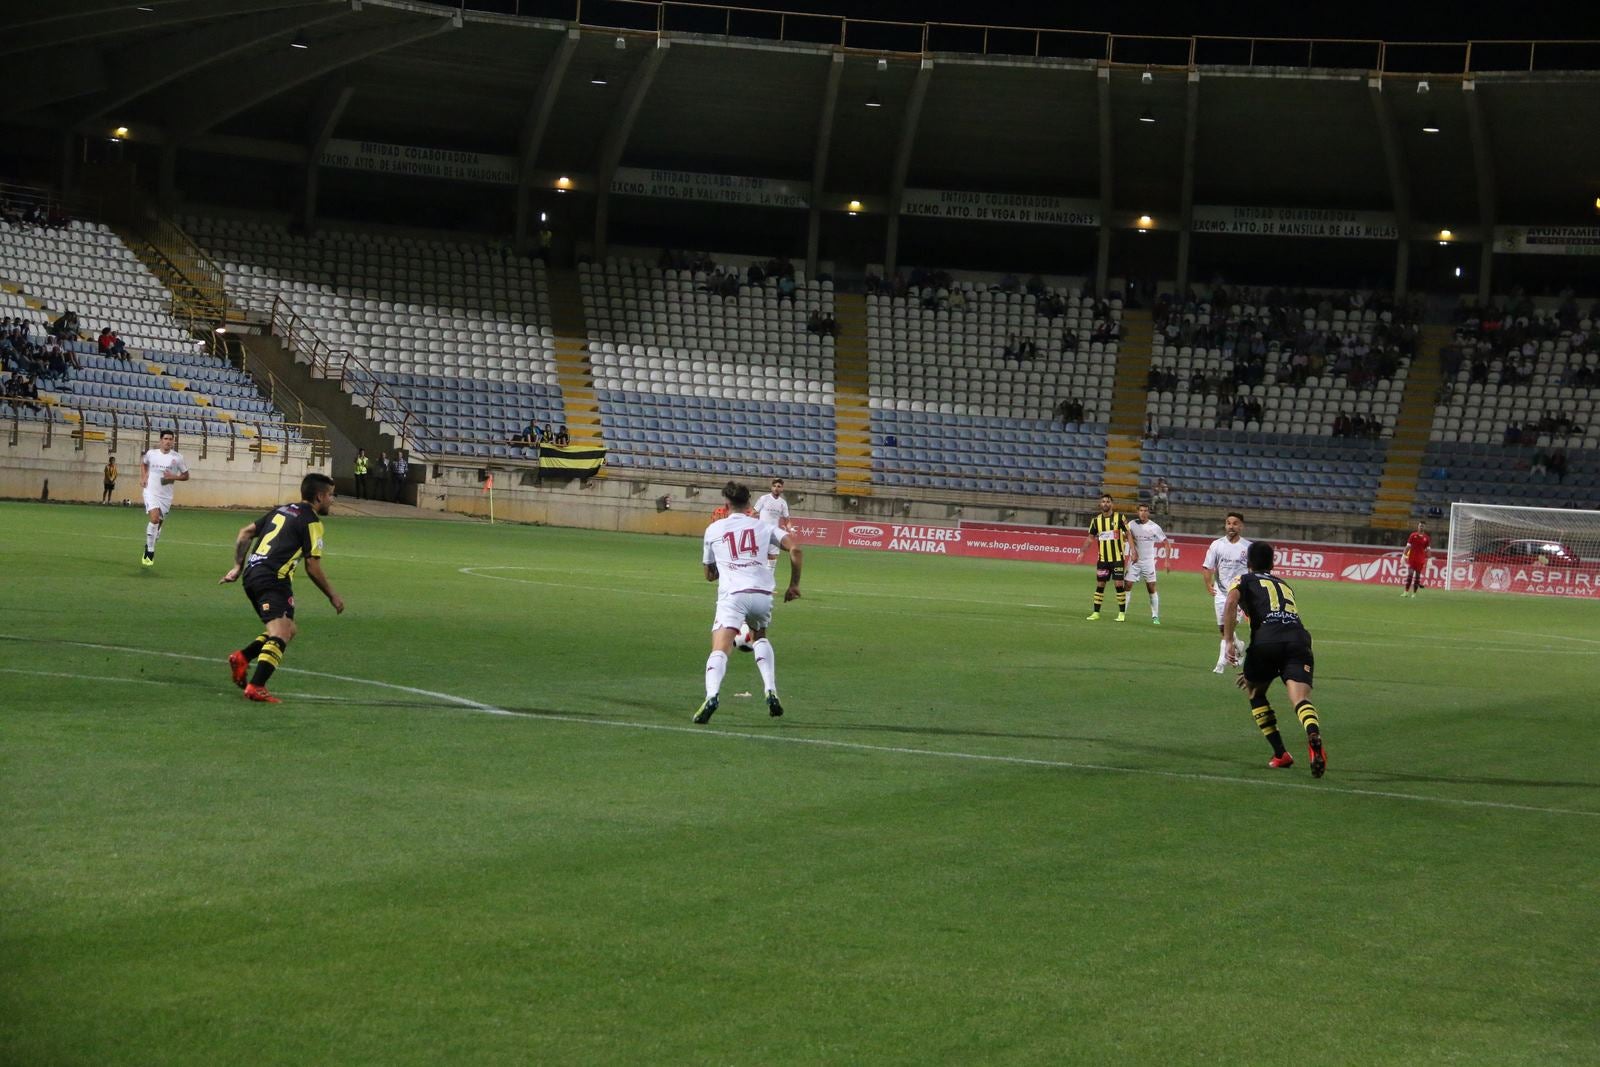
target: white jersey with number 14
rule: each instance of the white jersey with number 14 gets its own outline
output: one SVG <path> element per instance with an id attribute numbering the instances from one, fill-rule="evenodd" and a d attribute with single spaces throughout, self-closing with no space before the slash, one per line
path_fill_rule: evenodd
<path id="1" fill-rule="evenodd" d="M 719 520 L 707 527 L 704 537 L 702 563 L 716 565 L 719 573 L 718 597 L 749 591 L 771 593 L 775 587 L 774 571 L 767 565 L 768 549 L 777 550 L 786 535 L 782 529 L 741 512 Z"/>

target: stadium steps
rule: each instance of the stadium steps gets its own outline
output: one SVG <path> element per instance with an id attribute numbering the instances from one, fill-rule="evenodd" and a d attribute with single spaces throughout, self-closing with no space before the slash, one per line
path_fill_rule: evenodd
<path id="1" fill-rule="evenodd" d="M 839 334 L 834 343 L 835 375 L 835 479 L 837 491 L 857 495 L 871 495 L 871 448 L 866 304 L 863 295 L 836 293 L 834 299 L 836 320 L 839 326 Z"/>
<path id="2" fill-rule="evenodd" d="M 1142 446 L 1147 404 L 1146 382 L 1153 356 L 1153 317 L 1146 309 L 1125 309 L 1122 320 L 1122 338 L 1119 344 L 1102 482 L 1103 490 L 1120 499 L 1136 499 L 1142 460 Z"/>
<path id="3" fill-rule="evenodd" d="M 569 268 L 551 268 L 546 271 L 546 283 L 548 287 L 551 318 L 551 326 L 559 339 L 588 337 L 588 322 L 581 291 L 580 279 L 577 271 Z"/>
<path id="4" fill-rule="evenodd" d="M 169 217 L 151 211 L 129 213 L 128 217 L 140 220 L 134 225 L 122 220 L 110 223 L 111 230 L 172 296 L 171 313 L 174 319 L 188 322 L 191 329 L 209 331 L 217 322 L 241 325 L 245 322 L 242 310 L 230 315 L 222 283 L 223 272 L 200 248 L 198 244 Z"/>
<path id="5" fill-rule="evenodd" d="M 1402 530 L 1410 526 L 1425 451 L 1427 447 L 1435 411 L 1435 392 L 1440 381 L 1440 351 L 1453 338 L 1453 327 L 1431 323 L 1422 327 L 1417 350 L 1407 377 L 1393 436 L 1389 441 L 1385 464 L 1372 510 L 1371 521 L 1373 527 Z"/>
<path id="6" fill-rule="evenodd" d="M 558 334 L 555 347 L 558 380 L 562 393 L 565 423 L 573 446 L 604 447 L 601 417 L 585 343 L 573 337 Z"/>

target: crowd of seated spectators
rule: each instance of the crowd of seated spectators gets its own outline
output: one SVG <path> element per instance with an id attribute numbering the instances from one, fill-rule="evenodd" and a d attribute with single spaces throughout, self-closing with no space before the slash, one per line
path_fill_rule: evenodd
<path id="1" fill-rule="evenodd" d="M 1319 295 L 1275 289 L 1231 291 L 1219 285 L 1205 302 L 1193 293 L 1181 302 L 1164 293 L 1154 308 L 1155 330 L 1170 345 L 1221 350 L 1222 358 L 1233 361 L 1232 385 L 1262 385 L 1270 368 L 1277 382 L 1301 386 L 1309 379 L 1331 375 L 1345 378 L 1352 388 L 1392 377 L 1415 353 L 1419 332 L 1420 306 L 1401 307 L 1382 294 L 1354 293 Z M 1371 310 L 1377 318 L 1368 337 L 1356 319 L 1334 320 L 1334 312 L 1359 315 Z M 1222 388 L 1226 383 L 1212 382 L 1211 388 Z"/>
<path id="2" fill-rule="evenodd" d="M 1566 437 L 1572 435 L 1580 436 L 1585 433 L 1586 427 L 1576 423 L 1567 415 L 1547 411 L 1537 420 L 1531 420 L 1525 423 L 1510 423 L 1503 433 L 1503 444 L 1510 446 L 1535 444 L 1541 436 Z"/>
<path id="3" fill-rule="evenodd" d="M 1456 334 L 1452 343 L 1440 351 L 1446 383 L 1454 382 L 1462 367 L 1468 367 L 1471 384 L 1487 384 L 1498 360 L 1501 385 L 1528 384 L 1535 374 L 1541 348 L 1545 342 L 1565 341 L 1567 351 L 1553 370 L 1561 385 L 1582 388 L 1600 387 L 1600 368 L 1589 366 L 1589 355 L 1600 352 L 1600 330 L 1593 325 L 1600 317 L 1600 300 L 1584 310 L 1570 288 L 1559 295 L 1559 306 L 1548 314 L 1542 312 L 1523 289 L 1494 297 L 1485 309 L 1465 300 L 1454 310 Z"/>
<path id="4" fill-rule="evenodd" d="M 64 342 L 76 339 L 77 317 L 70 310 L 57 319 L 45 333 L 36 340 L 33 335 L 33 325 L 20 317 L 0 319 L 0 369 L 21 375 L 31 381 L 43 380 L 53 388 L 64 388 L 74 371 L 81 370 L 81 364 L 76 355 Z"/>
<path id="5" fill-rule="evenodd" d="M 38 401 L 38 392 L 35 377 L 30 374 L 26 375 L 19 371 L 13 371 L 4 383 L 3 394 L 13 409 L 25 407 L 36 414 L 42 410 Z"/>
<path id="6" fill-rule="evenodd" d="M 825 313 L 820 309 L 814 309 L 807 317 L 807 331 L 820 336 L 838 338 L 840 334 L 840 326 L 833 315 Z"/>
<path id="7" fill-rule="evenodd" d="M 702 252 L 685 252 L 664 247 L 658 260 L 658 266 L 664 270 L 677 270 L 705 276 L 700 288 L 709 293 L 729 298 L 738 298 L 743 285 L 763 289 L 771 282 L 779 299 L 788 299 L 792 305 L 796 291 L 795 268 L 788 256 L 781 255 L 768 259 L 765 263 L 754 259 L 745 272 L 743 282 L 737 268 L 729 268 L 719 265 L 709 254 Z"/>
<path id="8" fill-rule="evenodd" d="M 527 426 L 518 434 L 511 436 L 509 443 L 514 446 L 529 448 L 542 444 L 550 444 L 560 447 L 564 447 L 570 444 L 570 437 L 566 426 L 555 427 L 539 424 L 531 419 Z"/>
<path id="9" fill-rule="evenodd" d="M 1347 411 L 1333 418 L 1331 425 L 1332 436 L 1344 438 L 1365 438 L 1376 439 L 1382 436 L 1383 426 L 1382 420 L 1375 418 L 1370 419 L 1359 413 L 1352 415 Z"/>
<path id="10" fill-rule="evenodd" d="M 35 201 L 18 203 L 6 198 L 0 198 L 0 220 L 14 226 L 36 226 L 44 228 L 59 229 L 66 228 L 70 223 L 69 217 L 62 212 L 59 205 Z"/>
<path id="11" fill-rule="evenodd" d="M 1060 420 L 1064 427 L 1070 425 L 1083 422 L 1085 418 L 1085 408 L 1082 402 L 1074 398 L 1062 398 L 1052 409 L 1052 421 Z"/>

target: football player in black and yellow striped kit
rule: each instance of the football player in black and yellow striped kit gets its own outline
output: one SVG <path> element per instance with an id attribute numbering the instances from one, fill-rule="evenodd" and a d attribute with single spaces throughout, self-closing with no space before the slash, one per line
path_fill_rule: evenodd
<path id="1" fill-rule="evenodd" d="M 1252 716 L 1274 752 L 1268 766 L 1281 770 L 1294 764 L 1278 732 L 1276 715 L 1265 693 L 1274 677 L 1282 679 L 1307 738 L 1311 773 L 1316 779 L 1324 775 L 1327 761 L 1318 712 L 1312 701 L 1312 674 L 1314 663 L 1310 635 L 1302 623 L 1291 586 L 1271 574 L 1275 554 L 1269 542 L 1256 541 L 1247 550 L 1248 572 L 1237 579 L 1228 593 L 1223 615 L 1224 640 L 1230 662 L 1238 662 L 1238 651 L 1232 641 L 1238 610 L 1243 610 L 1251 623 L 1251 639 L 1243 658 L 1243 668 L 1238 684 L 1248 695 Z"/>
<path id="2" fill-rule="evenodd" d="M 329 513 L 334 495 L 334 480 L 320 473 L 310 473 L 301 480 L 301 501 L 280 506 L 240 529 L 236 539 L 234 566 L 219 580 L 224 585 L 243 578 L 244 589 L 266 630 L 247 646 L 228 655 L 233 680 L 253 702 L 278 703 L 279 699 L 265 688 L 296 632 L 291 576 L 303 558 L 307 574 L 329 600 L 337 615 L 346 607 L 322 570 L 323 526 L 321 519 Z M 254 674 L 247 683 L 246 675 L 251 660 L 257 660 Z"/>
<path id="3" fill-rule="evenodd" d="M 1096 561 L 1096 586 L 1088 621 L 1099 620 L 1107 580 L 1114 580 L 1118 598 L 1117 622 L 1124 622 L 1129 588 L 1125 578 L 1125 545 L 1129 532 L 1125 517 L 1114 509 L 1114 499 L 1107 493 L 1100 497 L 1099 512 L 1089 523 L 1086 548 L 1093 553 Z"/>

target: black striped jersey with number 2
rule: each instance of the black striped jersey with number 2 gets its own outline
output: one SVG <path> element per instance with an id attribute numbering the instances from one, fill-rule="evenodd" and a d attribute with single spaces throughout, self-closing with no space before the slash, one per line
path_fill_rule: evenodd
<path id="1" fill-rule="evenodd" d="M 298 502 L 280 506 L 267 513 L 255 523 L 255 542 L 245 564 L 245 575 L 267 573 L 281 579 L 291 578 L 300 558 L 321 558 L 323 546 L 323 523 L 310 503 Z"/>

